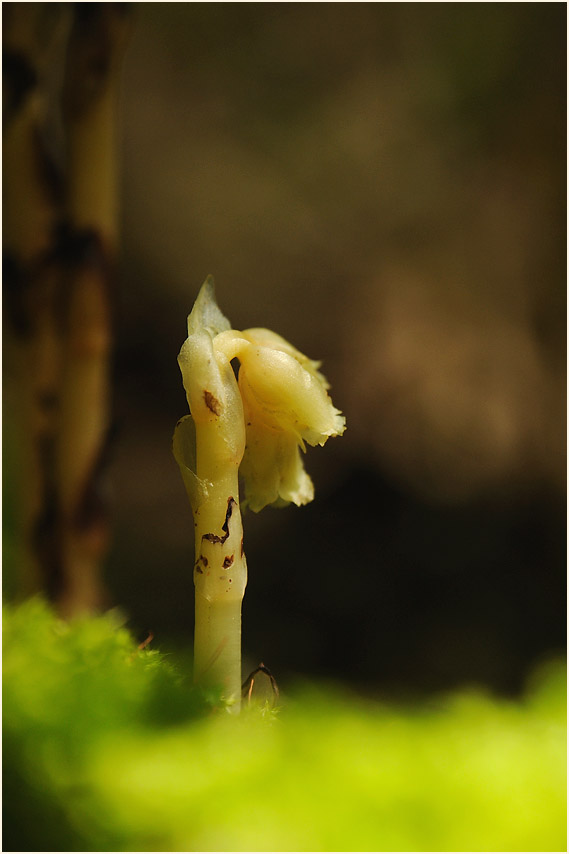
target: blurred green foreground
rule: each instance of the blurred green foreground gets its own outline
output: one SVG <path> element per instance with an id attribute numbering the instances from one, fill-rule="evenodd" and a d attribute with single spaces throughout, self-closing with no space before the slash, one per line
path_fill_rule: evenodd
<path id="1" fill-rule="evenodd" d="M 566 850 L 565 789 L 565 667 L 551 664 L 534 677 L 523 702 L 496 700 L 477 692 L 467 692 L 405 709 L 375 704 L 332 690 L 299 689 L 277 714 L 258 708 L 245 709 L 239 718 L 227 714 L 214 697 L 200 695 L 156 652 L 138 649 L 126 630 L 116 627 L 110 616 L 67 624 L 58 621 L 41 601 L 35 600 L 4 612 L 4 851 L 54 850 L 249 851 L 551 851 Z"/>

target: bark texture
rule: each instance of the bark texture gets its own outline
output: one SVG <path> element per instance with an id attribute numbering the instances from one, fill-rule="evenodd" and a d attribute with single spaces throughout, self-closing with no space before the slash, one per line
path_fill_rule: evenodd
<path id="1" fill-rule="evenodd" d="M 111 299 L 117 241 L 116 110 L 120 68 L 128 27 L 125 5 L 117 4 L 15 4 L 3 5 L 4 133 L 4 390 L 5 456 L 8 460 L 7 499 L 14 505 L 13 560 L 18 568 L 18 593 L 45 592 L 66 615 L 97 609 L 105 600 L 100 566 L 108 543 L 108 505 L 102 489 L 110 423 L 109 369 L 111 352 Z"/>

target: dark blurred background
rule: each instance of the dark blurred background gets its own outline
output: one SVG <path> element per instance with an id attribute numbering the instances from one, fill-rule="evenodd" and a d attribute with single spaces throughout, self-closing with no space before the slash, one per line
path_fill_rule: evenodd
<path id="1" fill-rule="evenodd" d="M 268 326 L 324 365 L 335 403 L 347 415 L 347 434 L 306 455 L 317 493 L 312 505 L 247 515 L 244 521 L 250 580 L 243 607 L 244 669 L 265 661 L 285 688 L 294 676 L 344 681 L 372 694 L 407 694 L 475 683 L 506 693 L 518 692 L 531 668 L 565 646 L 566 6 L 555 3 L 464 4 L 149 3 L 133 6 L 134 26 L 124 71 L 121 117 L 122 235 L 114 365 L 116 438 L 110 478 L 114 499 L 114 540 L 105 575 L 111 603 L 121 606 L 140 641 L 152 630 L 158 648 L 177 651 L 191 644 L 193 630 L 192 529 L 190 508 L 170 447 L 174 425 L 187 409 L 176 357 L 186 334 L 186 316 L 207 273 L 216 277 L 219 305 L 235 327 Z"/>

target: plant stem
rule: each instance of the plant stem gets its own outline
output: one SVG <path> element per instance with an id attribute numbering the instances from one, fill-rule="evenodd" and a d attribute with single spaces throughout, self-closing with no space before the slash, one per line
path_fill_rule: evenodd
<path id="1" fill-rule="evenodd" d="M 223 696 L 234 704 L 239 702 L 241 686 L 241 601 L 236 599 L 223 602 L 213 602 L 196 591 L 195 612 L 194 664 L 196 681 L 205 685 L 223 685 Z"/>
<path id="2" fill-rule="evenodd" d="M 239 710 L 241 686 L 241 605 L 247 581 L 247 567 L 243 549 L 243 532 L 238 493 L 238 460 L 227 460 L 226 447 L 218 419 L 214 417 L 209 421 L 196 426 L 196 453 L 198 478 L 208 484 L 207 498 L 194 509 L 195 545 L 194 581 L 196 594 L 195 615 L 194 680 L 206 685 L 222 685 L 224 699 L 231 701 L 234 712 Z"/>

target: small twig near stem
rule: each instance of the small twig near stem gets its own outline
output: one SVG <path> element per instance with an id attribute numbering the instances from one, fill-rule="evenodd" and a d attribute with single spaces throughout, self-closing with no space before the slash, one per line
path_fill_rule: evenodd
<path id="1" fill-rule="evenodd" d="M 143 650 L 151 643 L 154 638 L 154 633 L 150 630 L 146 638 L 139 644 L 138 645 L 137 649 L 141 651 Z"/>
<path id="2" fill-rule="evenodd" d="M 273 693 L 273 705 L 277 704 L 279 700 L 279 689 L 275 678 L 269 669 L 262 661 L 248 676 L 243 683 L 242 688 L 242 695 L 243 697 L 247 696 L 249 705 L 250 704 L 255 678 L 258 673 L 262 673 L 268 676 L 270 680 Z"/>

